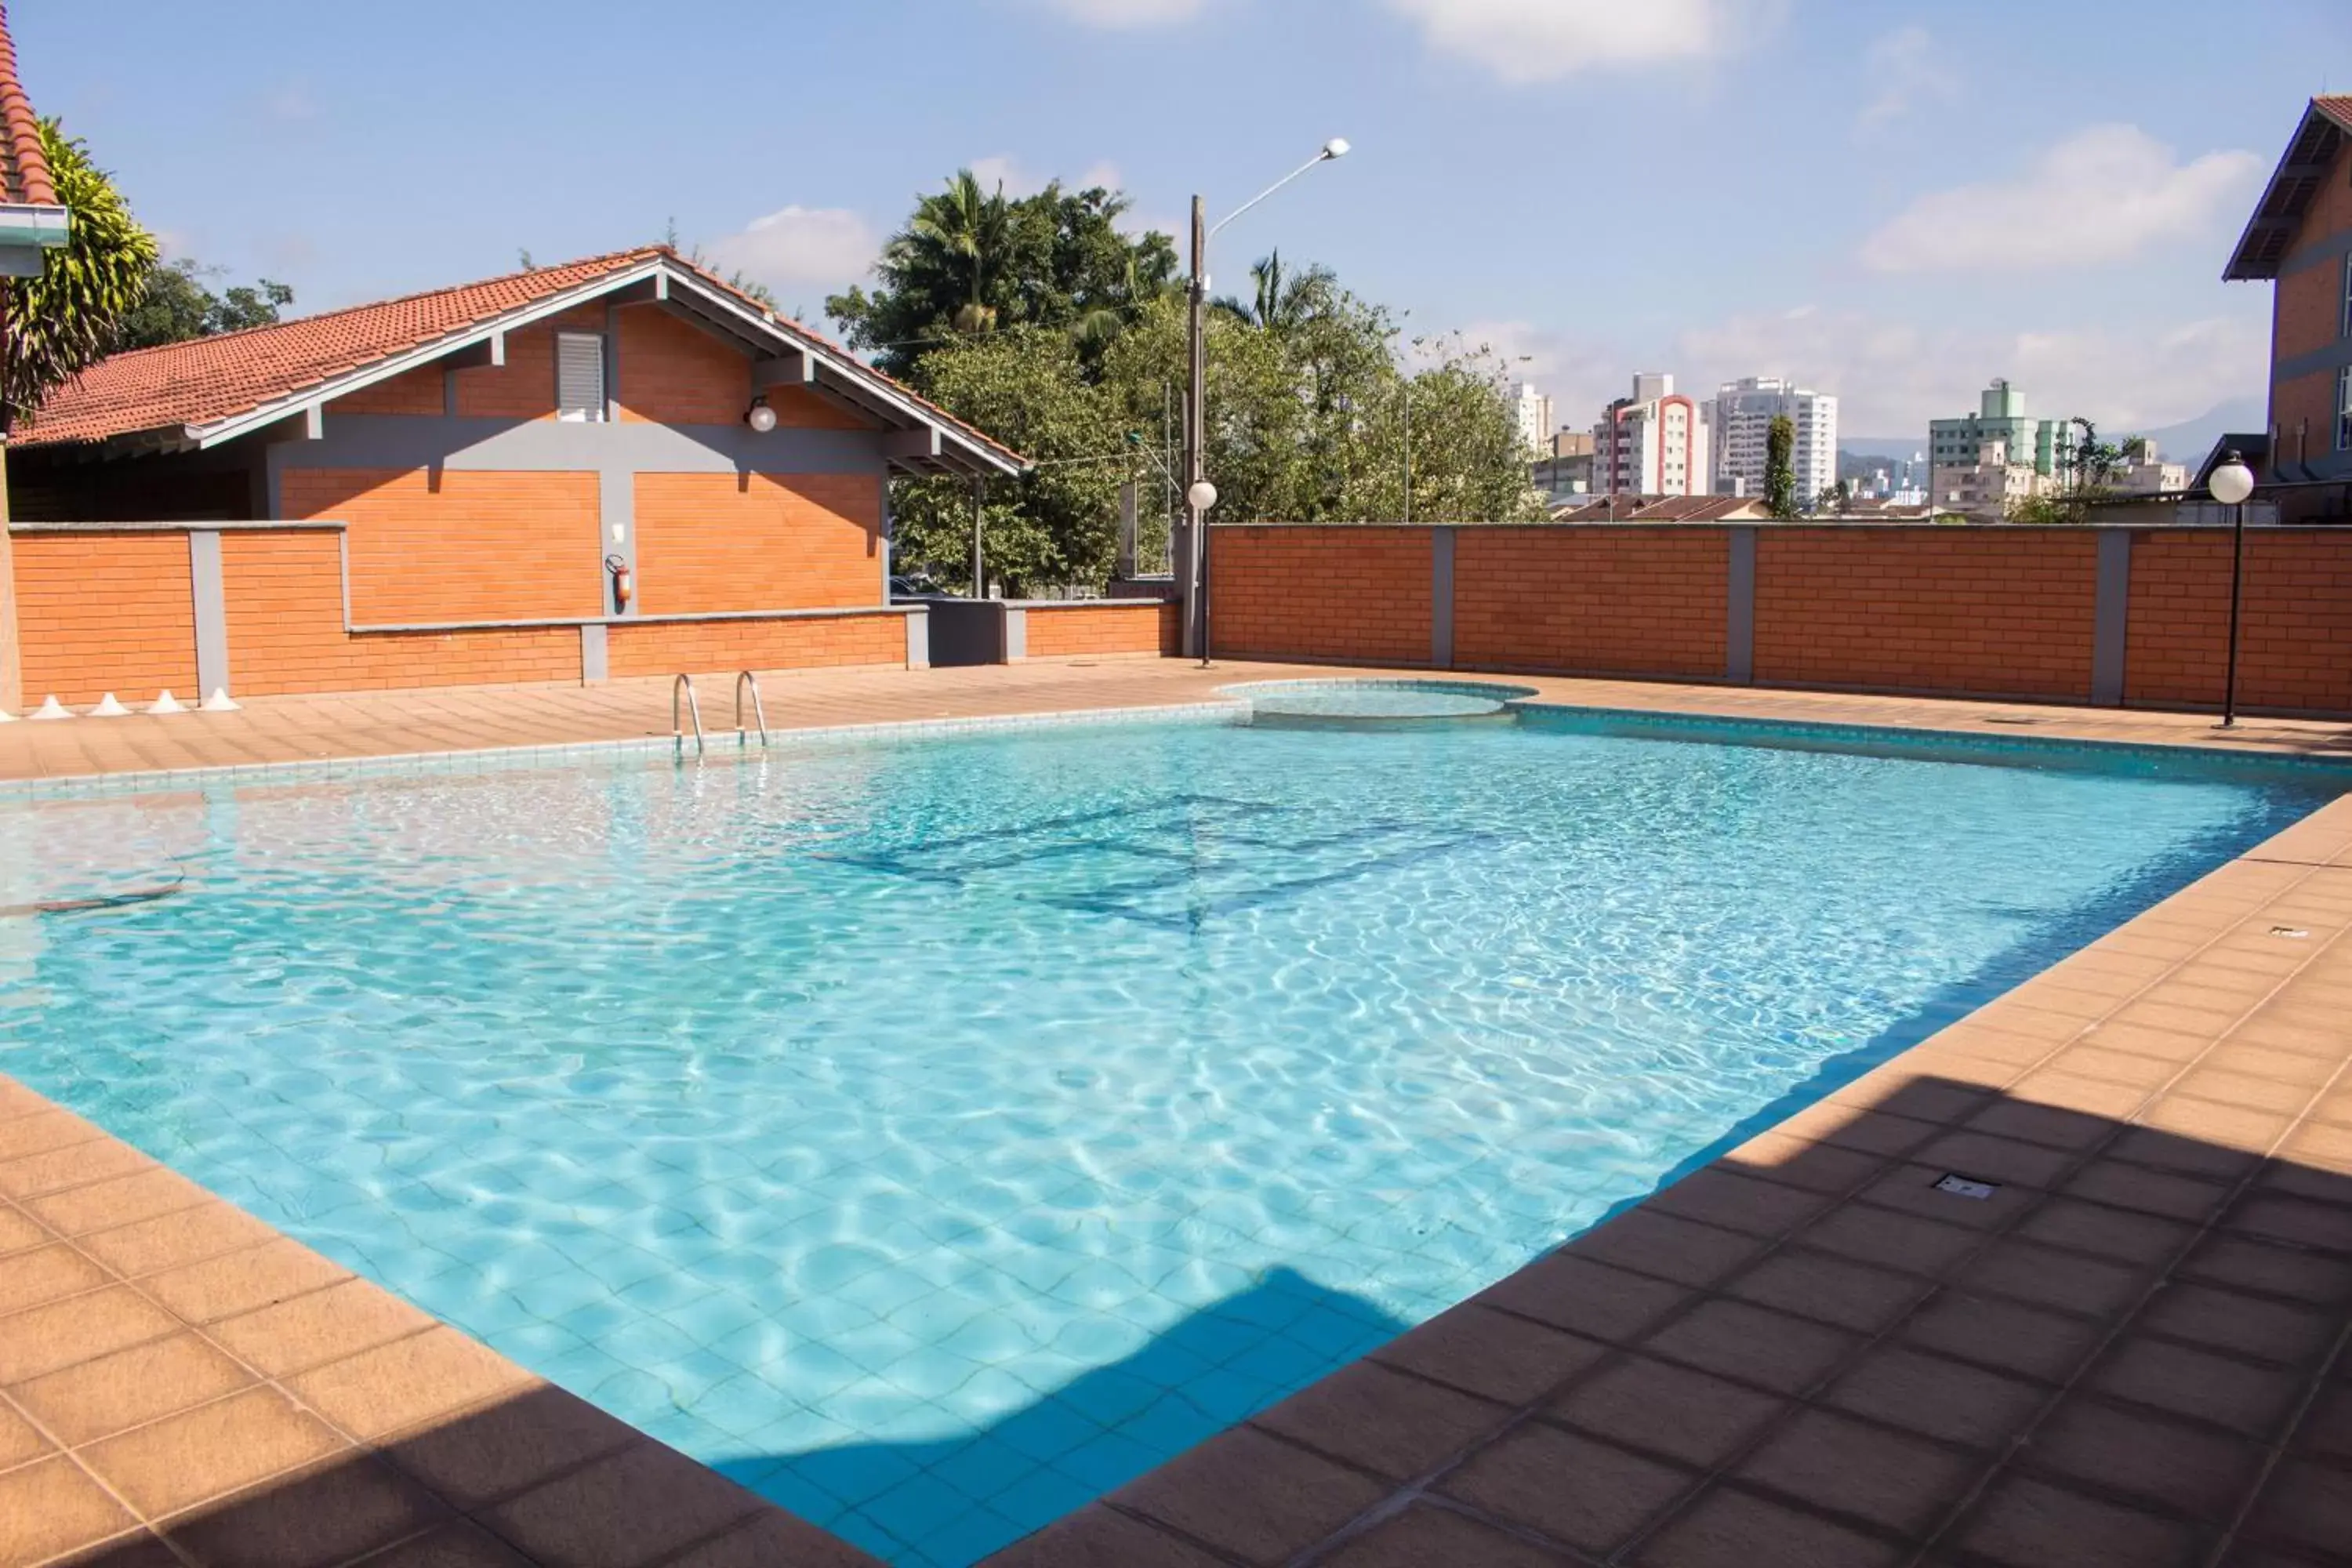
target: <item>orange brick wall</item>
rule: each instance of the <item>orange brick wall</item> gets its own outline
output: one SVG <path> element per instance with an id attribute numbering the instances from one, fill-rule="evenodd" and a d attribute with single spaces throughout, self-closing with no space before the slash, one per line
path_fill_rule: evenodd
<path id="1" fill-rule="evenodd" d="M 1454 651 L 1457 666 L 1720 679 L 1726 664 L 1728 540 L 1720 529 L 1496 527 L 1464 529 L 1455 534 Z"/>
<path id="2" fill-rule="evenodd" d="M 1834 527 L 1759 530 L 1753 676 L 1759 683 L 1869 688 L 2089 700 L 2096 591 L 2096 541 L 2088 531 Z"/>
<path id="3" fill-rule="evenodd" d="M 495 621 L 598 616 L 605 609 L 596 474 L 572 472 L 509 473 L 444 469 L 436 491 L 426 470 L 289 469 L 280 478 L 281 508 L 289 520 L 333 519 L 348 522 L 352 617 L 359 626 Z"/>
<path id="4" fill-rule="evenodd" d="M 884 602 L 880 531 L 881 479 L 875 475 L 639 473 L 635 479 L 639 607 L 644 614 L 701 614 L 713 612 L 877 605 Z"/>
<path id="5" fill-rule="evenodd" d="M 777 412 L 781 427 L 846 430 L 879 429 L 879 423 L 801 387 L 782 387 L 768 391 L 769 403 Z"/>
<path id="6" fill-rule="evenodd" d="M 2352 713 L 2352 531 L 2249 532 L 2241 644 L 2240 701 L 2247 707 Z M 2142 535 L 2134 541 L 2126 677 L 2126 701 L 2138 705 L 2218 705 L 2225 681 L 2231 546 L 2229 531 L 2216 529 Z"/>
<path id="7" fill-rule="evenodd" d="M 2277 432 L 2274 462 L 2298 463 L 2305 459 L 2325 459 L 2333 453 L 2335 401 L 2336 372 L 2329 369 L 2274 383 L 2272 391 L 2272 419 Z"/>
<path id="8" fill-rule="evenodd" d="M 749 357 L 705 331 L 656 306 L 637 306 L 618 311 L 618 402 L 623 421 L 729 425 L 741 422 L 751 396 Z"/>
<path id="9" fill-rule="evenodd" d="M 903 614 L 877 610 L 873 615 L 812 617 L 790 620 L 725 620 L 612 625 L 608 632 L 608 670 L 614 677 L 798 668 L 859 666 L 903 666 L 906 657 L 906 617 Z M 715 707 L 705 716 L 715 722 L 719 715 Z"/>
<path id="10" fill-rule="evenodd" d="M 1032 606 L 1024 612 L 1026 657 L 1032 658 L 1086 656 L 1155 655 L 1172 651 L 1169 631 L 1178 623 L 1174 607 L 1156 601 L 1101 601 L 1072 605 Z"/>
<path id="11" fill-rule="evenodd" d="M 506 335 L 505 365 L 470 368 L 457 371 L 457 406 L 460 416 L 521 419 L 551 418 L 555 416 L 554 341 L 557 331 L 604 331 L 606 315 L 603 304 L 591 304 Z"/>
<path id="12" fill-rule="evenodd" d="M 187 698 L 197 685 L 189 544 L 185 532 L 122 533 L 18 534 L 13 540 L 24 701 L 28 708 L 52 693 L 68 704 L 93 703 L 111 689 L 126 703 L 151 701 L 164 688 Z"/>
<path id="13" fill-rule="evenodd" d="M 327 405 L 327 414 L 421 416 L 438 416 L 445 413 L 444 372 L 439 365 L 425 365 L 349 394 Z"/>
<path id="14" fill-rule="evenodd" d="M 579 679 L 579 634 L 572 627 L 353 636 L 343 630 L 338 534 L 325 531 L 227 532 L 222 538 L 226 625 L 234 689 L 239 696 Z"/>
<path id="15" fill-rule="evenodd" d="M 1393 664 L 1427 664 L 1431 654 L 1431 531 L 1426 529 L 1224 526 L 1211 529 L 1210 614 L 1213 651 L 1225 657 L 1345 660 Z"/>

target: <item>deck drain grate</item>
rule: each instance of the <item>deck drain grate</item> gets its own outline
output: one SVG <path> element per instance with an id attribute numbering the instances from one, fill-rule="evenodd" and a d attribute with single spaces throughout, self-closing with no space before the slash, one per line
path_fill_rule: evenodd
<path id="1" fill-rule="evenodd" d="M 1934 1184 L 1937 1191 L 1976 1201 L 1985 1201 L 1990 1199 L 2000 1190 L 1997 1184 L 1955 1173 L 1948 1173 L 1940 1177 Z"/>

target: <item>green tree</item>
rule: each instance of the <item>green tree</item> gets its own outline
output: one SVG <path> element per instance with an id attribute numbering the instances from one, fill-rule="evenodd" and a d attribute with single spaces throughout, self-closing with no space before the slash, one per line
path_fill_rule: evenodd
<path id="1" fill-rule="evenodd" d="M 1852 491 L 1851 481 L 1841 480 L 1822 488 L 1815 500 L 1815 511 L 1824 514 L 1844 516 L 1850 509 Z"/>
<path id="2" fill-rule="evenodd" d="M 189 258 L 172 262 L 158 262 L 148 269 L 138 303 L 121 319 L 110 352 L 122 352 L 277 323 L 283 309 L 293 302 L 294 291 L 289 285 L 263 278 L 254 285 L 233 286 L 216 296 L 204 279 L 220 275 L 223 268 L 204 267 Z"/>
<path id="3" fill-rule="evenodd" d="M 826 299 L 824 308 L 853 346 L 867 353 L 885 373 L 920 383 L 919 364 L 929 353 L 960 338 L 1026 325 L 1076 333 L 1082 364 L 1090 375 L 1122 324 L 1172 290 L 1180 269 L 1171 240 L 1157 232 L 1130 239 L 1118 226 L 1130 205 L 1125 195 L 1099 187 L 1070 193 L 1056 181 L 1034 196 L 1015 200 L 984 190 L 970 170 L 961 170 L 938 193 L 920 198 L 906 225 L 884 246 L 871 291 L 860 286 Z"/>
<path id="4" fill-rule="evenodd" d="M 53 118 L 39 124 L 43 148 L 60 201 L 70 212 L 70 243 L 46 253 L 41 275 L 5 282 L 5 331 L 0 333 L 0 434 L 33 411 L 47 394 L 110 350 L 119 322 L 134 305 L 157 253 L 154 239 L 137 223 L 110 176 L 92 163 L 83 141 L 65 136 Z"/>
<path id="5" fill-rule="evenodd" d="M 1229 295 L 1213 300 L 1212 308 L 1246 325 L 1285 333 L 1298 331 L 1328 310 L 1338 287 L 1336 277 L 1328 268 L 1311 264 L 1302 272 L 1286 273 L 1277 250 L 1252 265 L 1250 271 L 1255 286 L 1251 301 Z"/>
<path id="6" fill-rule="evenodd" d="M 1798 514 L 1792 458 L 1795 436 L 1794 423 L 1788 416 L 1776 416 L 1769 425 L 1763 500 L 1770 516 L 1786 520 Z"/>

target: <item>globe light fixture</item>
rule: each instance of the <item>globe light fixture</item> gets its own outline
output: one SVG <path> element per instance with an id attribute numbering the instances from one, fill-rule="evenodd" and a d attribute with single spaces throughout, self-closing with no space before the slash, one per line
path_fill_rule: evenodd
<path id="1" fill-rule="evenodd" d="M 2209 478 L 2209 489 L 2215 500 L 2234 510 L 2232 538 L 2232 564 L 2224 698 L 2220 729 L 2234 729 L 2243 579 L 2243 564 L 2246 502 L 2255 489 L 2255 476 L 2236 449 L 2229 449 Z"/>
<path id="2" fill-rule="evenodd" d="M 764 435 L 775 429 L 779 419 L 775 411 L 762 395 L 753 401 L 745 416 L 745 423 L 753 432 Z"/>
<path id="3" fill-rule="evenodd" d="M 1196 512 L 1205 512 L 1213 508 L 1219 497 L 1219 492 L 1213 483 L 1202 479 L 1190 486 L 1186 492 L 1187 502 Z"/>
<path id="4" fill-rule="evenodd" d="M 2216 467 L 2209 479 L 2209 489 L 2214 500 L 2225 505 L 2235 506 L 2243 504 L 2251 496 L 2255 487 L 2255 477 L 2240 454 L 2233 449 L 2227 452 L 2221 464 Z"/>

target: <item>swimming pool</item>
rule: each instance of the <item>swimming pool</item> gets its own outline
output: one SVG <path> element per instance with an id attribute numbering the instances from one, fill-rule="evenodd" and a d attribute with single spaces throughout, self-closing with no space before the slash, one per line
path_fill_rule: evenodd
<path id="1" fill-rule="evenodd" d="M 798 744 L 699 768 L 620 755 L 568 765 L 209 784 L 176 793 L 0 801 L 0 906 L 186 881 L 176 896 L 117 909 L 0 920 L 0 1066 L 242 1205 L 598 1404 L 898 1563 L 968 1563 L 1471 1294 L 1728 1139 L 1915 1041 L 2340 792 L 2334 776 L 1988 743 L 1949 762 L 1860 750 L 1873 739 L 1539 712 L 1520 721 L 1352 731 L 1178 721 Z"/>

